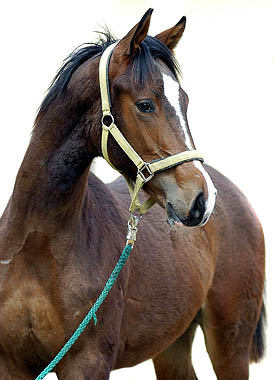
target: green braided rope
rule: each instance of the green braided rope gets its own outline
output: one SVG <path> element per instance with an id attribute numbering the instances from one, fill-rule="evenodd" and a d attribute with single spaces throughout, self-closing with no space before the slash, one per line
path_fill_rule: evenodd
<path id="1" fill-rule="evenodd" d="M 118 276 L 130 254 L 132 250 L 133 246 L 129 244 L 125 246 L 125 247 L 120 257 L 118 262 L 106 283 L 104 288 L 94 304 L 75 332 L 51 362 L 41 373 L 35 380 L 42 380 L 59 362 L 69 350 L 85 329 L 93 317 L 96 326 L 97 320 L 96 313 L 104 301 L 107 296 L 109 292 L 112 288 Z"/>

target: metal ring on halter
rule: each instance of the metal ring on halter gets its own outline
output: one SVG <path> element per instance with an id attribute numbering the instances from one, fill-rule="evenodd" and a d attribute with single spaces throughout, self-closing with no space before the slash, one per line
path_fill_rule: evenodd
<path id="1" fill-rule="evenodd" d="M 108 114 L 106 114 L 102 116 L 101 122 L 103 127 L 107 129 L 111 129 L 111 127 L 114 123 L 114 118 L 112 114 L 110 113 Z M 104 119 L 107 119 L 105 118 L 110 118 L 110 123 L 106 124 L 105 125 Z"/>

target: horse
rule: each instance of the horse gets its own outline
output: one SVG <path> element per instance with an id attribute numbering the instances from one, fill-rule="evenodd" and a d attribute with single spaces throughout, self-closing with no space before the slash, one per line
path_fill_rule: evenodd
<path id="1" fill-rule="evenodd" d="M 91 323 L 55 369 L 59 380 L 85 380 L 108 379 L 112 370 L 132 366 L 152 358 L 158 380 L 197 380 L 191 357 L 191 348 L 197 326 L 202 328 L 208 353 L 218 380 L 243 380 L 249 378 L 249 363 L 258 361 L 263 357 L 265 316 L 264 297 L 264 238 L 260 222 L 245 196 L 230 180 L 213 168 L 195 158 L 183 163 L 161 170 L 144 183 L 139 195 L 143 201 L 150 196 L 156 203 L 140 221 L 137 242 L 114 287 L 97 313 L 98 324 Z M 123 177 L 106 185 L 89 170 L 93 159 L 102 155 L 102 115 L 99 82 L 99 62 L 104 51 L 116 41 L 109 32 L 105 32 L 97 42 L 81 46 L 68 57 L 56 75 L 37 113 L 30 142 L 17 176 L 12 194 L 0 221 L 0 380 L 33 380 L 54 357 L 73 333 L 101 292 L 123 249 L 130 197 Z M 186 21 L 185 16 L 174 26 L 153 37 L 148 35 L 152 12 L 150 8 L 135 26 L 116 44 L 109 61 L 108 72 L 112 114 L 121 133 L 145 162 L 155 162 L 180 153 L 195 150 L 187 119 L 188 97 L 179 82 L 180 69 L 173 52 L 184 32 Z M 136 166 L 110 134 L 107 145 L 108 159 L 115 168 L 134 183 L 138 174 Z"/>

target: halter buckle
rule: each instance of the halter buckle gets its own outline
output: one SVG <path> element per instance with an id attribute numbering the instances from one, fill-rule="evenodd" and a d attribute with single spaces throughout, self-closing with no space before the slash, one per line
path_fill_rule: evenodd
<path id="1" fill-rule="evenodd" d="M 137 176 L 140 175 L 141 179 L 142 179 L 143 183 L 145 183 L 152 179 L 154 175 L 154 171 L 153 173 L 149 165 L 149 163 L 144 162 L 142 166 L 139 169 L 138 167 Z"/>

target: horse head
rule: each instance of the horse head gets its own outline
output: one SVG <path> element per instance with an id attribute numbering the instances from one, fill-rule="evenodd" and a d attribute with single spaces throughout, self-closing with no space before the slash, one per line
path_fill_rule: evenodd
<path id="1" fill-rule="evenodd" d="M 186 18 L 184 17 L 173 27 L 153 37 L 147 35 L 153 10 L 149 9 L 138 24 L 133 27 L 116 45 L 109 60 L 108 69 L 108 76 L 109 96 L 111 100 L 111 111 L 120 132 L 142 159 L 146 162 L 154 162 L 183 152 L 194 151 L 195 147 L 189 128 L 187 120 L 187 112 L 188 98 L 179 81 L 180 70 L 173 53 L 185 29 Z M 168 168 L 154 175 L 152 179 L 144 184 L 144 190 L 162 206 L 166 208 L 169 225 L 179 221 L 188 226 L 202 226 L 208 221 L 215 205 L 216 191 L 211 179 L 199 160 L 190 160 L 183 164 Z M 112 136 L 107 141 L 107 150 L 109 161 L 113 166 L 131 180 L 135 181 L 137 171 L 136 167 Z M 89 134 L 94 155 L 102 155 L 101 142 L 102 127 L 101 123 L 102 115 L 99 101 L 94 100 L 93 106 L 92 125 L 89 130 Z M 88 82 L 99 87 L 99 64 L 101 53 L 97 56 L 83 65 L 82 72 L 87 77 L 92 72 L 96 77 Z M 78 81 L 77 86 L 84 81 L 78 75 L 74 75 L 72 82 Z M 114 41 L 109 41 L 104 48 L 108 47 Z M 88 93 L 86 89 L 83 93 L 86 97 Z"/>

